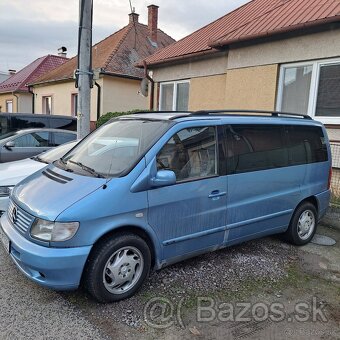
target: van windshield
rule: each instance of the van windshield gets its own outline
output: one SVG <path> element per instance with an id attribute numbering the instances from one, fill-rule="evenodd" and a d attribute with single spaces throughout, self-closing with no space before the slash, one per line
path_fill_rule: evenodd
<path id="1" fill-rule="evenodd" d="M 113 121 L 103 126 L 93 133 L 62 158 L 59 164 L 67 169 L 86 175 L 91 175 L 97 177 L 117 177 L 129 171 L 144 155 L 147 151 L 161 136 L 169 127 L 170 122 L 158 120 L 121 118 Z"/>

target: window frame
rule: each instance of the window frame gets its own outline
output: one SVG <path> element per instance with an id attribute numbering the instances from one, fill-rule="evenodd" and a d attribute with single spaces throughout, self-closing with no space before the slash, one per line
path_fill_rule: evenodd
<path id="1" fill-rule="evenodd" d="M 172 81 L 162 82 L 160 83 L 160 87 L 159 106 L 159 110 L 161 111 L 165 111 L 161 108 L 163 92 L 163 87 L 166 85 L 173 85 L 173 92 L 172 107 L 171 111 L 177 111 L 176 104 L 177 106 L 177 94 L 178 84 L 188 83 L 189 85 L 189 94 L 190 92 L 190 79 L 188 79 L 184 80 Z M 188 97 L 188 106 L 189 104 L 189 95 Z"/>
<path id="2" fill-rule="evenodd" d="M 49 115 L 53 115 L 53 95 L 43 95 L 42 98 L 42 110 L 43 114 Z M 47 98 L 51 98 L 51 108 L 50 113 L 47 113 L 46 110 L 46 100 Z"/>
<path id="3" fill-rule="evenodd" d="M 312 72 L 308 104 L 307 115 L 311 116 L 314 119 L 320 121 L 324 124 L 340 124 L 340 111 L 339 113 L 339 117 L 321 116 L 316 116 L 315 114 L 316 110 L 318 93 L 319 89 L 318 87 L 320 78 L 320 70 L 322 66 L 333 65 L 340 65 L 340 58 L 333 58 L 331 59 L 323 59 L 306 61 L 302 62 L 281 64 L 279 74 L 277 91 L 276 110 L 280 112 L 282 107 L 283 93 L 283 89 L 284 73 L 286 69 L 297 67 L 301 67 L 312 66 Z"/>
<path id="4" fill-rule="evenodd" d="M 11 98 L 10 100 L 6 100 L 6 105 L 5 103 L 6 107 L 6 113 L 13 113 L 13 101 Z M 11 104 L 11 111 L 8 111 L 8 105 Z"/>
<path id="5" fill-rule="evenodd" d="M 77 117 L 78 107 L 78 103 L 79 97 L 77 92 L 73 92 L 75 93 L 71 93 L 71 117 Z"/>

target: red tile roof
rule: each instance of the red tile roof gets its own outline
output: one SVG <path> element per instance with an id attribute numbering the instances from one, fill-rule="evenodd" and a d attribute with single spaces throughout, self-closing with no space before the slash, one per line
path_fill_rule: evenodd
<path id="1" fill-rule="evenodd" d="M 63 57 L 52 55 L 48 55 L 37 59 L 0 84 L 0 93 L 17 92 L 28 92 L 28 88 L 26 85 L 34 81 L 38 78 L 66 62 L 68 59 Z"/>
<path id="2" fill-rule="evenodd" d="M 154 65 L 202 54 L 214 52 L 219 47 L 229 45 L 236 42 L 244 41 L 300 29 L 306 27 L 320 25 L 329 22 L 340 21 L 340 0 L 253 0 L 231 12 L 164 49 L 145 59 L 148 65 Z"/>
<path id="3" fill-rule="evenodd" d="M 151 41 L 149 29 L 146 25 L 136 22 L 135 24 L 131 22 L 125 27 L 109 36 L 92 47 L 92 68 L 95 69 L 101 68 L 101 72 L 105 73 L 142 79 L 144 72 L 134 66 L 136 62 L 145 58 L 159 49 L 167 46 L 176 41 L 159 29 L 158 34 L 157 46 Z M 72 79 L 74 70 L 77 69 L 77 55 L 61 66 L 39 78 L 34 83 L 41 83 Z"/>

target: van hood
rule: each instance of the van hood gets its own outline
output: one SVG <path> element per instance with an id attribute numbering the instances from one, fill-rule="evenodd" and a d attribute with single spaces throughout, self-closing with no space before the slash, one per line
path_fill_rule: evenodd
<path id="1" fill-rule="evenodd" d="M 67 172 L 51 164 L 30 176 L 18 184 L 14 189 L 11 198 L 24 210 L 37 217 L 48 220 L 53 221 L 66 209 L 102 186 L 108 181 L 104 178 L 98 178 L 80 175 L 75 173 Z"/>
<path id="2" fill-rule="evenodd" d="M 0 186 L 10 186 L 15 185 L 23 179 L 46 166 L 46 164 L 41 162 L 36 161 L 31 159 L 22 160 L 0 164 Z"/>

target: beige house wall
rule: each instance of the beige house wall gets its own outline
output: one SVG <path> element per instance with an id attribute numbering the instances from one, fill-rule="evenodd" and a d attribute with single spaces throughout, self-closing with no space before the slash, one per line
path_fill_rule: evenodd
<path id="1" fill-rule="evenodd" d="M 240 69 L 228 70 L 226 82 L 225 101 L 225 107 L 229 108 L 248 109 L 271 110 L 275 110 L 276 94 L 279 65 L 269 65 L 267 66 L 263 66 L 244 68 Z"/>
<path id="2" fill-rule="evenodd" d="M 149 109 L 149 98 L 145 97 L 138 93 L 140 89 L 140 80 L 135 80 L 124 78 L 106 76 L 103 78 L 102 95 L 103 101 L 102 110 L 103 114 L 110 112 L 122 112 L 137 109 Z"/>
<path id="3" fill-rule="evenodd" d="M 228 69 L 232 69 L 270 64 L 276 64 L 328 58 L 340 56 L 340 29 L 316 33 L 307 35 L 288 38 L 275 41 L 258 44 L 240 48 L 232 48 L 229 50 L 228 61 Z"/>
<path id="4" fill-rule="evenodd" d="M 100 111 L 101 115 L 111 111 L 126 111 L 136 109 L 144 109 L 148 108 L 148 99 L 138 94 L 140 87 L 140 81 L 108 76 L 105 76 L 96 81 L 101 86 L 101 96 Z M 34 87 L 35 99 L 35 113 L 43 113 L 42 100 L 43 96 L 52 96 L 52 113 L 58 115 L 71 115 L 72 111 L 72 94 L 79 92 L 74 85 L 74 81 L 65 81 L 56 83 L 37 85 Z M 91 91 L 91 121 L 97 121 L 97 106 L 98 90 L 97 86 L 94 86 Z"/>
<path id="5" fill-rule="evenodd" d="M 9 93 L 4 93 L 0 94 L 0 100 L 1 112 L 6 112 L 6 101 L 8 100 L 12 100 L 13 102 L 13 112 L 17 112 L 17 99 L 13 94 Z"/>
<path id="6" fill-rule="evenodd" d="M 52 96 L 52 113 L 56 115 L 72 115 L 72 94 L 78 93 L 78 89 L 75 88 L 74 81 L 65 81 L 67 82 L 51 83 L 52 84 L 37 85 L 34 87 L 35 101 L 35 114 L 43 113 L 42 100 L 43 96 Z M 97 112 L 97 88 L 98 87 L 94 86 L 91 91 L 91 121 L 96 120 Z M 100 79 L 96 82 L 102 86 L 104 80 Z"/>
<path id="7" fill-rule="evenodd" d="M 221 75 L 212 76 L 206 77 L 194 78 L 190 81 L 189 104 L 189 110 L 195 111 L 193 110 L 216 109 L 221 109 L 225 108 L 225 103 L 226 83 L 227 77 L 225 73 Z"/>
<path id="8" fill-rule="evenodd" d="M 155 82 L 161 82 L 177 80 L 189 79 L 197 77 L 204 77 L 214 75 L 225 74 L 228 66 L 228 55 L 226 51 L 222 53 L 216 53 L 211 57 L 207 57 L 202 60 L 189 60 L 184 63 L 175 65 L 167 65 L 166 67 L 156 68 L 152 71 L 152 77 Z"/>
<path id="9" fill-rule="evenodd" d="M 21 93 L 16 95 L 18 95 L 18 112 L 25 113 L 32 113 L 32 103 L 33 97 L 31 93 Z"/>

